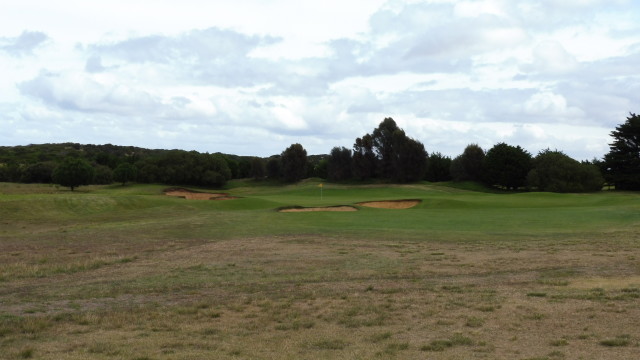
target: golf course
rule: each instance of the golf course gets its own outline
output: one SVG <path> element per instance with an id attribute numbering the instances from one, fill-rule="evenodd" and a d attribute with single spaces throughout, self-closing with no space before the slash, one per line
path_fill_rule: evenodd
<path id="1" fill-rule="evenodd" d="M 640 350 L 640 192 L 613 191 L 582 194 L 492 191 L 474 183 L 417 183 L 404 185 L 328 183 L 314 177 L 291 185 L 251 180 L 230 180 L 224 189 L 176 188 L 153 184 L 103 185 L 83 186 L 74 191 L 56 185 L 0 183 L 0 359 L 523 359 L 635 359 Z"/>

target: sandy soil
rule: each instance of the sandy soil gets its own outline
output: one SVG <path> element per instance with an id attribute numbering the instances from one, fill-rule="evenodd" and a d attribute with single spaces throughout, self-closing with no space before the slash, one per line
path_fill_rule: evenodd
<path id="1" fill-rule="evenodd" d="M 421 200 L 392 200 L 390 201 L 380 201 L 362 202 L 357 205 L 368 207 L 388 209 L 407 209 L 415 206 L 421 202 Z"/>
<path id="2" fill-rule="evenodd" d="M 190 200 L 228 200 L 237 198 L 224 193 L 210 193 L 196 192 L 185 189 L 172 189 L 165 191 L 165 195 L 177 197 L 181 197 Z"/>
<path id="3" fill-rule="evenodd" d="M 281 212 L 314 212 L 325 211 L 344 212 L 357 211 L 357 209 L 353 207 L 349 206 L 336 206 L 332 207 L 322 207 L 300 208 L 295 208 L 283 209 L 279 211 Z"/>

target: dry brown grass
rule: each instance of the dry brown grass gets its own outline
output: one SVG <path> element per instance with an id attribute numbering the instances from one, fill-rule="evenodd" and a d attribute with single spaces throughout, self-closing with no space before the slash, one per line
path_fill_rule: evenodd
<path id="1" fill-rule="evenodd" d="M 632 359 L 638 351 L 637 320 L 640 316 L 636 248 L 616 249 L 603 244 L 501 246 L 428 242 L 352 240 L 317 236 L 286 236 L 165 244 L 131 244 L 130 248 L 86 247 L 91 255 L 78 256 L 79 247 L 71 251 L 60 243 L 41 244 L 34 254 L 32 245 L 13 244 L 10 254 L 2 248 L 2 265 L 13 274 L 3 280 L 0 295 L 3 320 L 0 330 L 0 358 L 20 358 L 26 355 L 46 359 L 121 358 L 131 359 L 216 358 L 307 359 L 410 358 L 451 359 L 485 358 L 490 359 Z M 86 266 L 76 271 L 59 272 L 39 259 L 44 256 L 68 267 L 84 262 L 101 261 L 101 266 Z M 603 346 L 601 342 L 626 336 L 626 346 Z M 129 260 L 119 261 L 126 251 Z M 606 280 L 616 286 L 601 286 Z"/>

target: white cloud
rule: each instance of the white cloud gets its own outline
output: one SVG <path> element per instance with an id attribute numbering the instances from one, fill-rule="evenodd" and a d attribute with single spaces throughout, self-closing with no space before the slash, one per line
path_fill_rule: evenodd
<path id="1" fill-rule="evenodd" d="M 528 99 L 524 105 L 524 114 L 553 119 L 550 121 L 579 122 L 583 117 L 585 112 L 575 107 L 568 107 L 566 98 L 562 95 L 546 91 L 548 92 L 540 92 L 533 95 Z"/>
<path id="2" fill-rule="evenodd" d="M 490 0 L 486 0 L 482 1 L 463 1 L 457 2 L 454 6 L 454 15 L 462 17 L 476 17 L 487 14 L 501 16 L 506 16 L 506 15 L 502 8 L 500 1 Z"/>
<path id="3" fill-rule="evenodd" d="M 20 144 L 38 142 L 69 141 L 180 148 L 257 155 L 278 153 L 292 143 L 300 142 L 312 153 L 328 153 L 333 146 L 351 146 L 354 139 L 373 129 L 385 116 L 392 116 L 413 137 L 425 143 L 427 150 L 455 155 L 472 141 L 488 147 L 501 140 L 538 152 L 541 146 L 560 149 L 578 158 L 601 156 L 606 149 L 608 132 L 636 107 L 640 83 L 636 65 L 640 62 L 640 7 L 636 2 L 590 0 L 517 2 L 504 0 L 449 1 L 366 0 L 313 2 L 242 0 L 235 2 L 185 0 L 178 5 L 168 0 L 153 2 L 115 0 L 101 7 L 69 0 L 54 2 L 24 0 L 3 8 L 3 21 L 0 25 L 0 75 L 5 80 L 0 86 L 0 109 L 11 109 L 0 115 L 0 126 L 12 132 L 0 138 L 2 142 Z"/>

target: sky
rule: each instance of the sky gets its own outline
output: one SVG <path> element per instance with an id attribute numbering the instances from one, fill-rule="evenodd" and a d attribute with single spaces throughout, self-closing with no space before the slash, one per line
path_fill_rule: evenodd
<path id="1" fill-rule="evenodd" d="M 253 156 L 277 155 L 293 143 L 301 143 L 309 154 L 327 154 L 336 146 L 352 147 L 355 139 L 369 133 L 386 117 L 392 117 L 408 136 L 422 142 L 429 153 L 437 152 L 454 157 L 472 142 L 487 150 L 499 142 L 521 146 L 534 155 L 544 149 L 558 149 L 579 160 L 600 158 L 609 151 L 610 132 L 640 108 L 640 2 L 632 0 L 471 0 L 467 1 L 439 0 L 270 0 L 178 0 L 109 0 L 0 0 L 0 146 L 69 142 L 135 146 L 158 149 L 179 149 Z"/>

